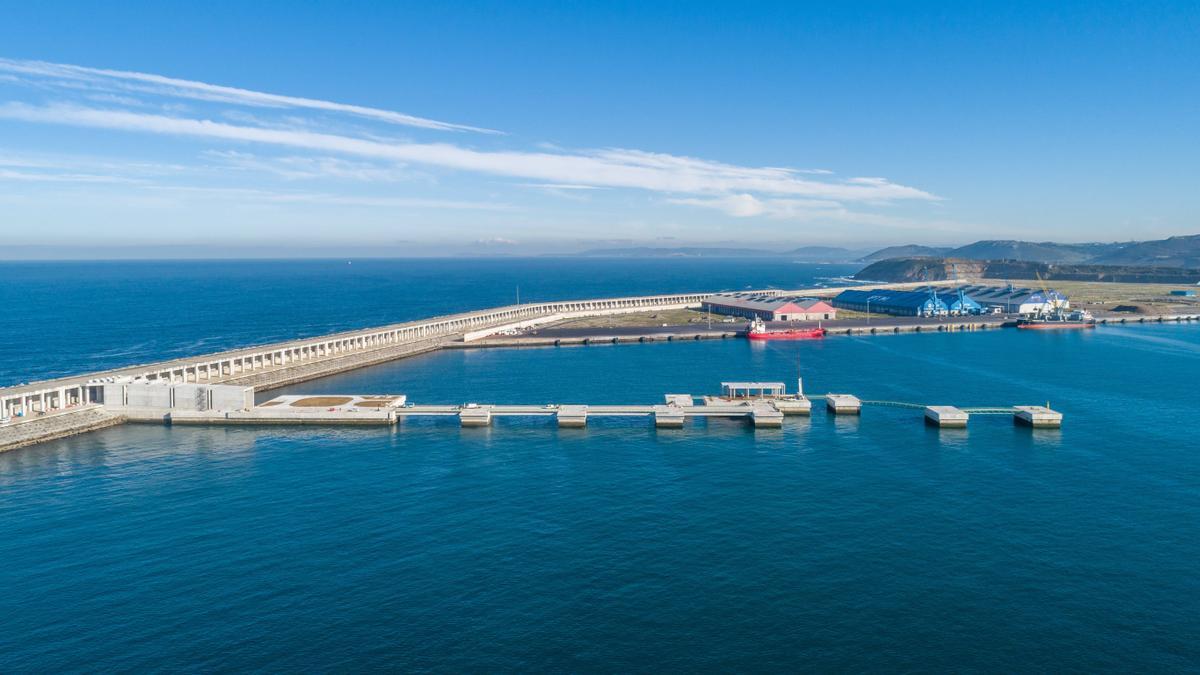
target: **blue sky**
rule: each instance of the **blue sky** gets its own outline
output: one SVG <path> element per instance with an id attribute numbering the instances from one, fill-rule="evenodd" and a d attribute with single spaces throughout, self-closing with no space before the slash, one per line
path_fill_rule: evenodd
<path id="1" fill-rule="evenodd" d="M 1200 231 L 1200 5 L 1193 3 L 470 3 L 81 3 L 9 3 L 0 13 L 0 245 L 97 245 L 362 246 L 389 253 L 456 251 L 536 252 L 615 244 L 820 244 L 963 243 L 984 237 L 1076 241 L 1152 238 Z"/>

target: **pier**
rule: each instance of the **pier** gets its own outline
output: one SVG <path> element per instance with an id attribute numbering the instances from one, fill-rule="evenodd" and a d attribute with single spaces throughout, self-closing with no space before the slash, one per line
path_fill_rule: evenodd
<path id="1" fill-rule="evenodd" d="M 129 383 L 122 386 L 122 404 L 89 407 L 97 416 L 95 423 L 106 423 L 118 416 L 127 421 L 190 425 L 317 425 L 392 426 L 414 418 L 455 419 L 461 428 L 490 427 L 497 418 L 549 418 L 560 428 L 583 428 L 598 418 L 645 418 L 657 429 L 683 429 L 691 419 L 741 419 L 754 429 L 777 429 L 784 426 L 786 417 L 810 417 L 811 399 L 801 393 L 786 393 L 781 382 L 724 382 L 722 395 L 664 394 L 662 403 L 617 405 L 611 404 L 550 404 L 540 405 L 481 403 L 417 405 L 402 394 L 286 395 L 254 405 L 252 389 L 228 385 L 171 385 L 148 383 Z M 873 406 L 922 410 L 925 422 L 941 427 L 966 427 L 970 414 L 1003 414 L 1012 416 L 1015 422 L 1040 429 L 1061 427 L 1062 414 L 1045 406 L 970 408 L 889 401 L 874 401 L 843 393 L 812 396 L 825 401 L 828 416 L 861 415 L 863 408 Z"/>

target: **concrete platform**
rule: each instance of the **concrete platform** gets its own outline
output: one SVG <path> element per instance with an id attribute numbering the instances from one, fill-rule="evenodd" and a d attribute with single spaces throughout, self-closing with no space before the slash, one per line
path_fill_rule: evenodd
<path id="1" fill-rule="evenodd" d="M 653 411 L 656 428 L 683 428 L 686 417 L 684 410 L 677 406 L 661 405 L 653 406 Z"/>
<path id="2" fill-rule="evenodd" d="M 860 415 L 862 404 L 859 398 L 855 396 L 847 394 L 826 394 L 826 406 L 829 411 L 836 414 Z"/>
<path id="3" fill-rule="evenodd" d="M 751 416 L 752 423 L 756 429 L 761 428 L 777 428 L 782 427 L 784 415 L 772 402 L 763 402 L 754 404 Z"/>
<path id="4" fill-rule="evenodd" d="M 216 424 L 239 425 L 345 425 L 388 426 L 396 423 L 396 417 L 393 410 L 323 409 L 304 410 L 285 408 L 255 408 L 250 410 L 240 411 L 173 411 L 166 415 L 165 421 L 173 425 L 197 425 Z"/>
<path id="5" fill-rule="evenodd" d="M 558 426 L 564 428 L 581 428 L 587 426 L 588 408 L 586 405 L 563 405 L 559 407 L 556 415 Z"/>
<path id="6" fill-rule="evenodd" d="M 790 416 L 806 416 L 811 414 L 812 401 L 804 397 L 798 397 L 796 398 L 782 398 L 772 399 L 771 402 L 783 415 Z"/>
<path id="7" fill-rule="evenodd" d="M 962 428 L 968 425 L 969 414 L 956 407 L 950 406 L 938 406 L 927 406 L 924 411 L 924 418 L 926 423 L 936 426 L 946 428 Z"/>
<path id="8" fill-rule="evenodd" d="M 1036 428 L 1061 428 L 1063 414 L 1044 406 L 1015 406 L 1014 411 L 1014 422 Z"/>
<path id="9" fill-rule="evenodd" d="M 694 406 L 695 398 L 689 394 L 667 394 L 664 396 L 666 404 L 682 407 L 690 407 Z"/>
<path id="10" fill-rule="evenodd" d="M 460 411 L 458 416 L 462 427 L 483 427 L 491 425 L 492 416 L 492 406 L 488 405 L 473 407 L 463 407 Z"/>

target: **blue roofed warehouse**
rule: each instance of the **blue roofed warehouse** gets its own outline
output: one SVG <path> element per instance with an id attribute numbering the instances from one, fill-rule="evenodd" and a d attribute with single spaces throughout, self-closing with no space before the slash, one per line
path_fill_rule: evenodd
<path id="1" fill-rule="evenodd" d="M 833 299 L 834 307 L 847 310 L 903 316 L 939 316 L 948 314 L 950 310 L 945 298 L 934 295 L 927 290 L 893 290 L 889 289 L 867 290 L 845 290 Z M 952 299 L 958 301 L 957 294 Z"/>

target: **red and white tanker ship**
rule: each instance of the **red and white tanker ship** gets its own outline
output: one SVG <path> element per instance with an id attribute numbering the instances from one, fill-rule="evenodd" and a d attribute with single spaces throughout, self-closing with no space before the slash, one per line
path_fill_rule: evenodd
<path id="1" fill-rule="evenodd" d="M 790 340 L 823 338 L 827 331 L 819 325 L 815 328 L 800 328 L 776 330 L 769 330 L 761 318 L 755 318 L 749 325 L 747 331 L 747 338 L 751 340 Z"/>

